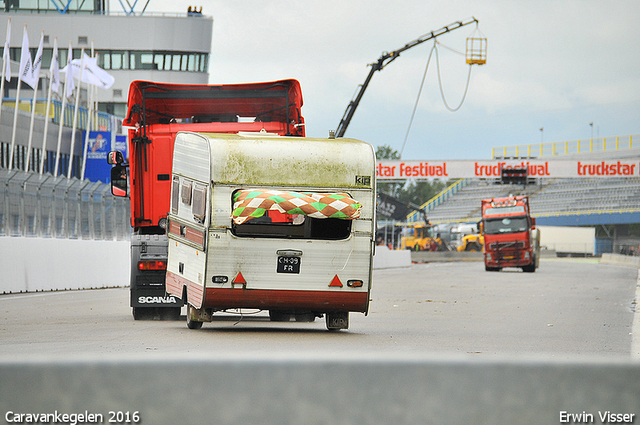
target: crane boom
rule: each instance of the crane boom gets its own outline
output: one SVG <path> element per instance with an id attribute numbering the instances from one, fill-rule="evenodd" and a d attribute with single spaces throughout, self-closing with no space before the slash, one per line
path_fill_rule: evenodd
<path id="1" fill-rule="evenodd" d="M 376 62 L 369 64 L 372 67 L 363 84 L 359 86 L 359 90 L 353 100 L 350 101 L 338 126 L 335 132 L 335 137 L 343 137 L 359 103 L 373 76 L 376 71 L 381 71 L 387 65 L 399 57 L 401 53 L 426 41 L 431 40 L 439 36 L 472 23 L 479 23 L 473 16 L 472 19 L 464 22 L 460 21 L 455 22 L 438 30 L 426 34 L 406 44 L 402 47 L 391 52 L 384 52 Z"/>

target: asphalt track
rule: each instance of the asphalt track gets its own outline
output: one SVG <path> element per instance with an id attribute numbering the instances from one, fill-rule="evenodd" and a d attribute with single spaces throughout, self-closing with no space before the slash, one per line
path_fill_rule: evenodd
<path id="1" fill-rule="evenodd" d="M 616 423 L 635 423 L 640 415 L 640 366 L 638 344 L 638 271 L 635 267 L 601 264 L 596 260 L 542 259 L 540 269 L 532 274 L 513 269 L 489 274 L 480 262 L 418 264 L 402 269 L 375 270 L 370 315 L 352 314 L 349 331 L 328 332 L 322 319 L 312 323 L 270 322 L 266 313 L 245 311 L 240 314 L 217 314 L 199 330 L 188 330 L 184 319 L 179 321 L 133 321 L 126 288 L 0 295 L 0 423 L 34 423 L 33 413 L 50 415 L 44 423 L 131 423 L 171 425 L 178 423 L 255 424 L 513 424 L 612 423 L 599 418 L 617 419 Z"/>
<path id="2" fill-rule="evenodd" d="M 485 272 L 481 262 L 415 264 L 407 268 L 375 270 L 369 315 L 352 313 L 348 331 L 327 332 L 322 318 L 310 323 L 291 322 L 285 323 L 269 322 L 266 312 L 250 311 L 214 314 L 214 322 L 206 323 L 201 330 L 188 330 L 183 315 L 180 321 L 134 321 L 128 303 L 128 288 L 13 294 L 0 296 L 0 361 L 35 356 L 70 359 L 76 356 L 104 356 L 124 354 L 149 354 L 200 353 L 215 355 L 295 354 L 301 356 L 322 354 L 329 356 L 378 354 L 383 353 L 391 358 L 396 354 L 488 356 L 518 356 L 568 359 L 581 358 L 640 358 L 638 319 L 637 305 L 638 271 L 632 267 L 599 264 L 597 259 L 543 259 L 537 273 L 524 273 L 517 269 L 506 269 L 497 273 Z"/>

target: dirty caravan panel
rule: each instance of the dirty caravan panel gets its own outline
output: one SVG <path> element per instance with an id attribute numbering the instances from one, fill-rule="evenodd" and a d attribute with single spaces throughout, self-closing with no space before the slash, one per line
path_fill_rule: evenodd
<path id="1" fill-rule="evenodd" d="M 182 194 L 173 193 L 170 222 L 175 223 L 170 234 L 167 286 L 170 293 L 186 297 L 191 309 L 188 315 L 193 321 L 209 321 L 213 311 L 235 308 L 255 308 L 263 310 L 307 311 L 316 315 L 327 313 L 338 314 L 368 311 L 375 216 L 375 156 L 372 145 L 352 139 L 331 140 L 248 134 L 179 133 L 176 138 L 172 188 L 181 191 L 186 180 L 192 182 L 190 206 L 184 204 Z M 234 206 L 241 192 L 250 192 L 266 204 L 260 204 L 263 211 L 249 211 L 250 219 L 236 213 L 239 209 L 256 206 L 251 202 Z M 189 228 L 205 228 L 204 249 L 188 237 Z M 284 200 L 305 201 L 294 208 L 284 207 Z M 209 185 L 205 194 L 195 192 L 200 185 Z M 202 197 L 206 205 L 204 216 L 199 214 Z"/>
<path id="2" fill-rule="evenodd" d="M 184 282 L 191 282 L 186 292 L 202 292 L 198 288 L 203 286 L 206 269 L 207 211 L 209 207 L 210 190 L 209 169 L 209 147 L 205 139 L 194 134 L 190 133 L 180 138 L 187 145 L 182 149 L 174 149 L 174 156 L 171 201 L 167 232 L 169 240 L 169 250 L 166 281 L 167 292 L 182 297 Z"/>

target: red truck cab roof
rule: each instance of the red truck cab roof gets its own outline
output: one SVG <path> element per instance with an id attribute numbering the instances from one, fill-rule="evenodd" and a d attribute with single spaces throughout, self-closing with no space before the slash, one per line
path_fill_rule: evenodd
<path id="1" fill-rule="evenodd" d="M 296 79 L 288 79 L 269 82 L 211 85 L 162 83 L 146 81 L 134 81 L 130 84 L 127 116 L 122 125 L 134 127 L 157 124 L 166 124 L 178 122 L 189 123 L 223 123 L 238 122 L 238 118 L 253 118 L 257 122 L 274 122 L 290 124 L 286 134 L 304 136 L 304 120 L 301 114 L 303 102 L 300 84 Z"/>
<path id="2" fill-rule="evenodd" d="M 214 85 L 192 84 L 176 84 L 145 81 L 134 81 L 130 84 L 127 116 L 122 125 L 129 127 L 129 170 L 132 224 L 136 231 L 146 229 L 150 232 L 157 232 L 165 219 L 170 204 L 172 161 L 175 134 L 180 131 L 215 133 L 264 132 L 286 136 L 305 136 L 304 119 L 301 114 L 302 94 L 299 81 L 292 79 L 267 82 Z"/>
<path id="3" fill-rule="evenodd" d="M 486 199 L 482 200 L 482 214 L 483 218 L 494 216 L 518 216 L 529 215 L 529 202 L 527 196 L 509 196 L 511 197 Z"/>

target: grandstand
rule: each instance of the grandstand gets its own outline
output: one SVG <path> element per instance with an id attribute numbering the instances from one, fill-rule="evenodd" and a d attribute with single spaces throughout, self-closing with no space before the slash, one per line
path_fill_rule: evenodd
<path id="1" fill-rule="evenodd" d="M 554 217 L 555 225 L 596 224 L 614 224 L 616 221 L 595 222 L 593 218 L 590 222 L 576 223 L 578 216 L 612 214 L 626 215 L 634 213 L 640 214 L 640 178 L 616 178 L 592 179 L 554 179 L 540 180 L 526 186 L 501 184 L 499 180 L 487 179 L 470 181 L 461 189 L 445 201 L 427 212 L 431 222 L 438 222 L 476 221 L 480 219 L 480 199 L 505 196 L 512 194 L 529 194 L 532 212 L 541 225 Z M 636 222 L 640 223 L 640 215 Z"/>
<path id="2" fill-rule="evenodd" d="M 468 179 L 455 183 L 449 189 L 423 205 L 431 223 L 468 222 L 476 222 L 481 218 L 480 199 L 510 195 L 529 195 L 532 213 L 539 225 L 574 226 L 595 226 L 598 239 L 606 239 L 608 243 L 600 245 L 611 247 L 604 252 L 621 251 L 627 247 L 637 248 L 640 243 L 640 235 L 633 227 L 640 228 L 640 178 L 636 177 L 626 178 L 615 178 L 531 179 L 527 185 L 516 185 L 502 184 L 499 179 Z M 547 159 L 581 159 L 588 160 L 640 158 L 640 146 L 633 146 L 634 135 L 626 147 L 619 149 L 595 151 L 591 149 L 586 153 L 563 154 L 567 148 Z M 541 152 L 542 148 L 529 148 L 521 152 Z"/>

